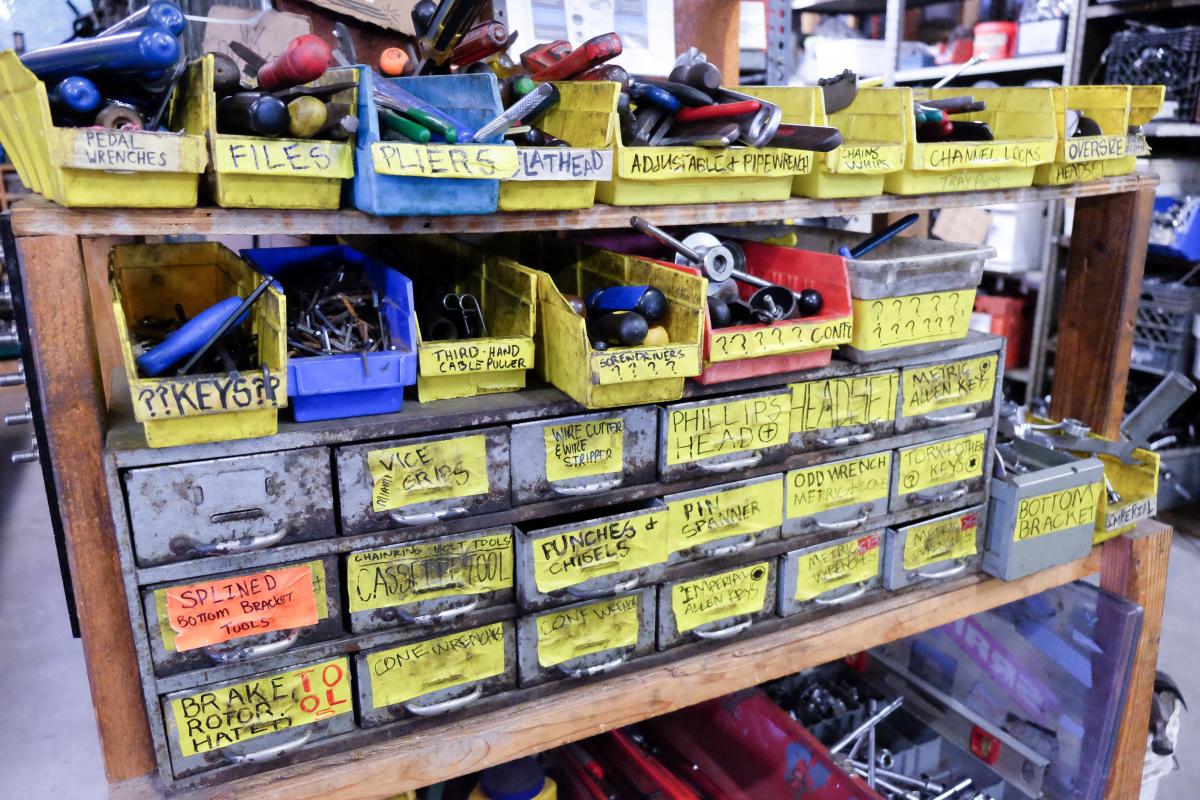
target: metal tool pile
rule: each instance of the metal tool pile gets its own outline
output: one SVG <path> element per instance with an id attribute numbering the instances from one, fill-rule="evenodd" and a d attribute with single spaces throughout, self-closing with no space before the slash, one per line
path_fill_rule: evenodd
<path id="1" fill-rule="evenodd" d="M 424 341 L 440 341 L 481 338 L 489 336 L 481 302 L 473 293 L 456 291 L 453 287 L 442 284 L 434 284 L 418 292 L 416 300 L 418 315 L 418 323 Z"/>
<path id="2" fill-rule="evenodd" d="M 306 287 L 298 282 L 290 282 L 286 289 L 289 357 L 297 357 L 354 354 L 365 354 L 392 349 L 382 311 L 383 304 L 379 292 L 373 288 L 361 270 L 344 265 L 332 265 L 320 273 L 331 277 L 319 287 Z"/>

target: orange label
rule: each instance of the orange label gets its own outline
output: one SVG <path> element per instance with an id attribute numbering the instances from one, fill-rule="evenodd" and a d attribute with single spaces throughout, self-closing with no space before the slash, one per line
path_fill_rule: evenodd
<path id="1" fill-rule="evenodd" d="M 185 651 L 242 637 L 312 625 L 318 621 L 311 566 L 307 564 L 202 583 L 173 587 L 165 590 L 169 624 L 175 635 L 175 651 Z"/>

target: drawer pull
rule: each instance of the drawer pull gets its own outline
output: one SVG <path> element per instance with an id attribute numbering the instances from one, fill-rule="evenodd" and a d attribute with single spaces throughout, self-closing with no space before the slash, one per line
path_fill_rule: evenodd
<path id="1" fill-rule="evenodd" d="M 481 599 L 476 595 L 463 605 L 433 613 L 424 615 L 415 615 L 409 614 L 397 608 L 398 615 L 406 622 L 410 624 L 423 625 L 450 620 L 476 609 Z"/>
<path id="2" fill-rule="evenodd" d="M 753 535 L 747 535 L 744 540 L 730 545 L 709 548 L 699 547 L 697 549 L 700 554 L 707 557 L 717 557 L 727 555 L 745 550 L 754 546 L 756 539 Z"/>
<path id="3" fill-rule="evenodd" d="M 938 579 L 952 576 L 964 572 L 967 568 L 967 563 L 961 563 L 953 567 L 936 572 L 930 573 L 919 571 L 915 571 L 915 575 L 925 579 Z"/>
<path id="4" fill-rule="evenodd" d="M 977 416 L 977 411 L 972 409 L 959 412 L 939 415 L 935 414 L 926 414 L 919 417 L 923 421 L 941 424 L 951 423 L 971 420 Z"/>
<path id="5" fill-rule="evenodd" d="M 819 597 L 813 598 L 813 602 L 820 605 L 840 605 L 862 596 L 867 592 L 867 587 L 865 583 L 860 585 L 852 591 L 846 594 L 827 599 Z"/>
<path id="6" fill-rule="evenodd" d="M 749 628 L 752 624 L 754 620 L 748 619 L 743 622 L 733 626 L 715 631 L 708 632 L 697 629 L 692 632 L 697 636 L 704 639 L 722 639 L 729 638 Z"/>
<path id="7" fill-rule="evenodd" d="M 572 586 L 566 588 L 567 593 L 575 597 L 586 599 L 604 597 L 618 594 L 634 588 L 638 585 L 640 579 L 636 576 L 624 582 L 619 582 L 608 588 L 592 591 L 585 590 Z"/>
<path id="8" fill-rule="evenodd" d="M 404 515 L 396 511 L 389 512 L 389 517 L 396 523 L 400 525 L 413 526 L 425 524 L 444 519 L 448 517 L 467 514 L 468 508 L 461 506 L 444 509 L 420 514 Z"/>
<path id="9" fill-rule="evenodd" d="M 198 543 L 193 547 L 198 554 L 207 556 L 214 555 L 227 555 L 244 553 L 268 548 L 282 541 L 287 535 L 288 531 L 282 530 L 274 533 L 257 536 L 244 543 L 240 543 L 236 541 L 205 543 Z"/>
<path id="10" fill-rule="evenodd" d="M 288 632 L 287 636 L 277 641 L 258 645 L 250 645 L 239 647 L 228 647 L 220 645 L 209 645 L 203 648 L 204 654 L 213 661 L 224 663 L 250 661 L 270 656 L 287 650 L 299 640 L 301 629 L 297 628 Z"/>
<path id="11" fill-rule="evenodd" d="M 874 438 L 875 434 L 872 430 L 862 433 L 837 437 L 836 438 L 816 437 L 815 441 L 822 447 L 842 447 L 853 444 L 857 444 L 866 442 Z"/>
<path id="12" fill-rule="evenodd" d="M 822 522 L 818 520 L 813 520 L 813 524 L 820 529 L 830 531 L 838 531 L 849 530 L 863 524 L 870 516 L 869 508 L 863 512 L 860 516 L 854 519 L 837 522 Z"/>
<path id="13" fill-rule="evenodd" d="M 551 485 L 551 489 L 556 495 L 563 496 L 575 496 L 611 490 L 622 485 L 623 481 L 623 475 L 606 481 L 601 481 L 584 485 L 570 487 Z"/>
<path id="14" fill-rule="evenodd" d="M 404 707 L 409 713 L 419 716 L 430 717 L 444 714 L 462 707 L 480 698 L 483 693 L 483 687 L 477 685 L 472 692 L 465 696 L 437 703 L 426 705 L 418 705 L 411 703 L 405 703 Z"/>
<path id="15" fill-rule="evenodd" d="M 260 507 L 213 514 L 210 517 L 210 522 L 215 524 L 253 520 L 265 516 L 264 510 Z"/>
<path id="16" fill-rule="evenodd" d="M 762 460 L 762 452 L 756 452 L 749 457 L 732 461 L 720 463 L 697 463 L 697 465 L 702 471 L 722 473 L 732 471 L 738 469 L 751 467 L 756 465 Z"/>
<path id="17" fill-rule="evenodd" d="M 225 753 L 224 757 L 227 763 L 234 764 L 260 763 L 277 759 L 301 747 L 311 738 L 313 731 L 311 727 L 299 737 L 291 741 L 276 746 L 242 754 L 232 753 Z"/>
<path id="18" fill-rule="evenodd" d="M 572 678 L 587 677 L 602 674 L 617 668 L 626 662 L 626 656 L 618 656 L 617 658 L 600 664 L 582 668 L 569 668 L 562 664 L 557 665 L 557 669 L 565 675 Z"/>
<path id="19" fill-rule="evenodd" d="M 921 504 L 943 502 L 959 499 L 967 493 L 967 488 L 961 486 L 948 493 L 932 495 L 927 495 L 919 492 L 913 495 L 908 502 L 911 504 Z"/>

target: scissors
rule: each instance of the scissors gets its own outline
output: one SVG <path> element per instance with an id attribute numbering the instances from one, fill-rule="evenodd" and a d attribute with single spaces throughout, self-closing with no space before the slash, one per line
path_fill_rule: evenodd
<path id="1" fill-rule="evenodd" d="M 464 338 L 474 338 L 487 336 L 482 310 L 477 298 L 469 293 L 456 294 L 448 293 L 443 298 L 442 304 L 444 309 L 454 315 L 456 323 L 461 321 L 461 332 Z"/>

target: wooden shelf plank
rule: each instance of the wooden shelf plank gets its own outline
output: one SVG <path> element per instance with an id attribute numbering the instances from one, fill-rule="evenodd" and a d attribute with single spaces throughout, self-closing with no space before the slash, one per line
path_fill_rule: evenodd
<path id="1" fill-rule="evenodd" d="M 337 797 L 341 800 L 376 800 L 538 752 L 803 670 L 1056 587 L 1100 570 L 1101 547 L 1084 559 L 1008 583 L 981 575 L 886 598 L 860 608 L 736 642 L 663 665 L 573 687 L 559 693 L 467 719 L 425 729 L 391 740 L 211 787 L 172 793 L 173 800 L 221 800 L 232 797 L 253 797 L 259 800 Z M 110 796 L 116 800 L 162 796 L 149 776 L 112 785 Z"/>
<path id="2" fill-rule="evenodd" d="M 12 225 L 16 236 L 58 235 L 67 230 L 78 236 L 224 234 L 362 235 L 371 234 L 490 233 L 525 231 L 617 229 L 627 227 L 632 214 L 670 225 L 692 225 L 880 213 L 955 207 L 983 207 L 1000 203 L 1029 202 L 1140 191 L 1157 186 L 1158 177 L 1136 174 L 1065 186 L 921 195 L 818 200 L 795 198 L 783 201 L 636 207 L 596 206 L 590 209 L 567 211 L 520 212 L 438 217 L 374 217 L 355 210 L 322 211 L 200 208 L 192 209 L 68 209 L 36 196 L 12 207 Z"/>

